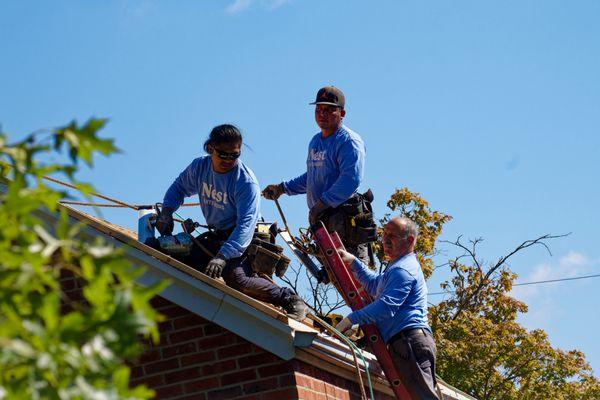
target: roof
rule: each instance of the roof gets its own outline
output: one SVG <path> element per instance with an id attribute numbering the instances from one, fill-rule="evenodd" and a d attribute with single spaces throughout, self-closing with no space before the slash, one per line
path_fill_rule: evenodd
<path id="1" fill-rule="evenodd" d="M 144 267 L 146 272 L 137 280 L 140 285 L 148 286 L 162 280 L 168 280 L 172 283 L 160 295 L 164 298 L 232 332 L 278 356 L 285 360 L 295 358 L 296 348 L 310 346 L 318 331 L 312 327 L 289 318 L 273 306 L 263 303 L 229 287 L 220 281 L 211 278 L 163 253 L 141 243 L 134 232 L 67 206 L 62 205 L 72 220 L 82 222 L 87 226 L 82 233 L 91 237 L 102 237 L 114 246 L 123 250 L 126 257 L 133 265 Z M 51 224 L 57 217 L 48 213 L 42 213 L 41 217 Z"/>
<path id="2" fill-rule="evenodd" d="M 168 280 L 172 283 L 161 293 L 162 297 L 236 334 L 285 360 L 297 359 L 351 380 L 356 379 L 356 372 L 353 361 L 352 350 L 345 344 L 325 334 L 321 334 L 311 326 L 291 319 L 275 307 L 252 298 L 229 287 L 219 280 L 215 280 L 175 259 L 138 241 L 137 233 L 88 214 L 69 206 L 60 205 L 74 222 L 78 221 L 87 225 L 82 233 L 91 237 L 102 237 L 108 242 L 123 250 L 126 257 L 132 264 L 145 268 L 145 272 L 137 282 L 142 285 L 151 285 L 162 280 Z M 390 395 L 393 393 L 374 356 L 366 351 L 362 353 L 368 363 L 374 389 Z M 448 398 L 460 400 L 475 399 L 441 381 L 441 390 Z M 57 216 L 48 212 L 43 212 L 40 216 L 49 223 L 55 223 Z"/>

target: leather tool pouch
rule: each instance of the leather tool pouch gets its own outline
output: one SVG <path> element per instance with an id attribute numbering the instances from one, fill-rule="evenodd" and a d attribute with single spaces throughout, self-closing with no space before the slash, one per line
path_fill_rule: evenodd
<path id="1" fill-rule="evenodd" d="M 272 224 L 259 222 L 254 236 L 251 243 L 248 247 L 245 253 L 249 260 L 252 268 L 255 273 L 265 275 L 272 278 L 273 274 L 279 277 L 283 277 L 288 267 L 291 260 L 283 254 L 283 248 L 275 243 L 275 238 L 273 234 L 274 229 L 272 229 Z"/>
<path id="2" fill-rule="evenodd" d="M 366 243 L 377 241 L 377 227 L 374 221 L 371 203 L 373 199 L 373 195 L 370 189 L 363 194 L 356 194 L 337 207 L 326 212 L 323 219 L 329 232 L 336 231 L 341 236 L 348 245 L 355 246 Z"/>

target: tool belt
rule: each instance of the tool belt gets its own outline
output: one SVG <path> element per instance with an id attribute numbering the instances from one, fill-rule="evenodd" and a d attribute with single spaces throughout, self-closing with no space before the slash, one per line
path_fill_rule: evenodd
<path id="1" fill-rule="evenodd" d="M 275 244 L 275 239 L 277 232 L 277 228 L 276 223 L 272 223 L 258 222 L 253 239 L 244 254 L 246 255 L 254 272 L 260 275 L 265 275 L 271 278 L 274 273 L 277 277 L 283 277 L 288 267 L 291 260 L 283 254 L 283 247 Z"/>
<path id="2" fill-rule="evenodd" d="M 334 208 L 327 209 L 320 217 L 329 232 L 337 232 L 348 246 L 356 246 L 366 243 L 377 241 L 377 227 L 374 221 L 372 208 L 371 204 L 374 198 L 372 191 L 370 189 L 362 194 L 357 193 L 351 197 L 345 202 Z"/>
<path id="3" fill-rule="evenodd" d="M 275 243 L 277 228 L 275 223 L 258 222 L 251 242 L 241 257 L 246 257 L 252 269 L 256 274 L 263 275 L 270 277 L 274 274 L 279 277 L 283 277 L 288 267 L 291 260 L 283 254 L 283 248 Z M 197 239 L 214 254 L 217 254 L 221 246 L 228 238 L 234 228 L 226 230 L 213 230 L 202 233 Z"/>

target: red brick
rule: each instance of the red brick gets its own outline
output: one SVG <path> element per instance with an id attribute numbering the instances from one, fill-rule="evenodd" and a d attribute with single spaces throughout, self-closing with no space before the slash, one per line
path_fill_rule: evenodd
<path id="1" fill-rule="evenodd" d="M 218 358 L 222 359 L 232 357 L 238 357 L 244 354 L 250 353 L 252 349 L 249 343 L 241 343 L 243 344 L 238 344 L 217 350 L 217 354 Z"/>
<path id="2" fill-rule="evenodd" d="M 130 375 L 132 379 L 136 378 L 141 377 L 144 375 L 143 367 L 142 366 L 139 366 L 131 368 L 131 372 Z"/>
<path id="3" fill-rule="evenodd" d="M 325 387 L 323 381 L 318 379 L 313 378 L 302 375 L 298 375 L 297 378 L 298 386 L 304 387 L 312 390 L 318 392 L 324 392 Z"/>
<path id="4" fill-rule="evenodd" d="M 211 324 L 213 323 L 204 326 L 204 332 L 207 336 L 221 333 L 226 331 L 223 328 L 215 324 Z"/>
<path id="5" fill-rule="evenodd" d="M 254 367 L 260 365 L 269 364 L 281 360 L 276 356 L 272 354 L 264 352 L 264 353 L 248 356 L 242 357 L 238 359 L 238 364 L 241 368 Z"/>
<path id="6" fill-rule="evenodd" d="M 151 351 L 146 351 L 140 355 L 139 359 L 139 363 L 141 364 L 145 364 L 156 361 L 161 360 L 160 351 L 156 350 L 149 350 Z"/>
<path id="7" fill-rule="evenodd" d="M 171 333 L 169 336 L 170 343 L 175 344 L 181 342 L 192 340 L 197 338 L 203 336 L 203 332 L 202 328 L 192 328 L 192 329 Z"/>
<path id="8" fill-rule="evenodd" d="M 206 395 L 203 393 L 198 393 L 192 395 L 178 398 L 178 400 L 206 400 Z"/>
<path id="9" fill-rule="evenodd" d="M 206 324 L 206 320 L 199 316 L 195 314 L 191 314 L 186 316 L 173 320 L 173 322 L 175 329 L 188 328 Z M 204 334 L 202 331 L 202 337 Z"/>
<path id="10" fill-rule="evenodd" d="M 174 305 L 169 307 L 159 309 L 158 311 L 162 314 L 169 318 L 172 318 L 180 316 L 187 315 L 191 312 L 181 307 Z"/>
<path id="11" fill-rule="evenodd" d="M 169 347 L 162 349 L 162 357 L 165 359 L 181 355 L 185 355 L 193 353 L 196 351 L 196 345 L 193 341 L 189 343 L 181 344 Z"/>
<path id="12" fill-rule="evenodd" d="M 243 390 L 245 394 L 249 394 L 268 391 L 278 387 L 277 378 L 270 378 L 251 382 L 243 385 Z"/>
<path id="13" fill-rule="evenodd" d="M 349 400 L 350 398 L 350 394 L 348 390 L 336 386 L 335 389 L 335 397 L 341 400 Z"/>
<path id="14" fill-rule="evenodd" d="M 172 305 L 174 304 L 170 301 L 159 296 L 154 296 L 150 301 L 150 303 L 154 309 L 158 308 Z"/>
<path id="15" fill-rule="evenodd" d="M 290 386 L 296 386 L 296 380 L 294 374 L 290 374 L 282 376 L 278 377 L 279 382 L 278 386 L 282 388 Z"/>
<path id="16" fill-rule="evenodd" d="M 235 343 L 235 335 L 231 333 L 226 333 L 228 334 L 224 334 L 216 336 L 212 336 L 199 339 L 197 343 L 199 349 L 215 349 L 213 348 L 228 346 Z"/>
<path id="17" fill-rule="evenodd" d="M 284 365 L 272 365 L 270 366 L 262 367 L 258 369 L 258 370 L 260 377 L 267 377 L 279 375 L 287 374 L 290 372 L 288 368 Z"/>
<path id="18" fill-rule="evenodd" d="M 184 384 L 184 389 L 186 393 L 192 393 L 202 391 L 206 391 L 206 390 L 219 387 L 218 377 L 213 377 L 205 379 L 205 378 L 197 380 Z"/>
<path id="19" fill-rule="evenodd" d="M 207 393 L 207 397 L 212 400 L 217 400 L 230 399 L 242 395 L 242 390 L 240 386 L 236 386 L 234 387 L 226 388 L 212 391 Z"/>
<path id="20" fill-rule="evenodd" d="M 244 382 L 256 379 L 256 371 L 253 369 L 249 369 L 251 370 L 240 371 L 221 376 L 221 385 L 226 386 L 234 384 L 240 382 Z"/>
<path id="21" fill-rule="evenodd" d="M 259 394 L 254 394 L 246 396 L 236 398 L 235 400 L 261 400 L 261 397 L 263 397 Z"/>
<path id="22" fill-rule="evenodd" d="M 262 394 L 261 400 L 295 400 L 299 399 L 298 394 L 298 390 L 294 388 L 287 388 L 289 389 L 284 389 L 266 393 Z"/>
<path id="23" fill-rule="evenodd" d="M 144 370 L 146 374 L 151 374 L 171 370 L 177 369 L 179 367 L 179 363 L 178 359 L 169 359 L 171 360 L 162 361 L 150 364 L 144 365 Z"/>
<path id="24" fill-rule="evenodd" d="M 192 379 L 197 378 L 203 375 L 199 367 L 195 367 L 191 368 L 183 369 L 169 373 L 165 375 L 165 380 L 168 382 L 177 382 L 186 381 Z"/>
<path id="25" fill-rule="evenodd" d="M 221 374 L 226 372 L 230 372 L 234 370 L 236 366 L 235 360 L 226 360 L 228 361 L 223 361 L 215 363 L 216 364 L 209 365 L 202 367 L 202 374 L 205 375 Z"/>
<path id="26" fill-rule="evenodd" d="M 139 379 L 133 380 L 131 382 L 131 386 L 144 385 L 148 386 L 149 387 L 156 387 L 161 385 L 165 383 L 164 380 L 164 375 L 160 374 L 162 375 L 156 375 L 148 377 L 143 377 Z"/>
<path id="27" fill-rule="evenodd" d="M 350 400 L 362 400 L 362 396 L 355 393 L 350 393 Z"/>
<path id="28" fill-rule="evenodd" d="M 170 320 L 166 320 L 168 321 L 164 321 L 158 324 L 158 327 L 159 331 L 161 334 L 167 332 L 172 331 L 173 329 L 172 321 Z"/>
<path id="29" fill-rule="evenodd" d="M 156 393 L 156 398 L 160 399 L 168 397 L 176 396 L 182 394 L 183 394 L 183 390 L 181 386 L 182 385 L 174 385 L 170 386 L 164 387 L 157 389 L 155 389 Z"/>
<path id="30" fill-rule="evenodd" d="M 182 366 L 187 366 L 195 364 L 204 363 L 216 360 L 215 352 L 211 351 L 197 353 L 186 356 L 180 358 Z"/>

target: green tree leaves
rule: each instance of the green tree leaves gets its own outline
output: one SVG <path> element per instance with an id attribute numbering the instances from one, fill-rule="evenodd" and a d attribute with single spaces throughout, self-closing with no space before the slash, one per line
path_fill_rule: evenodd
<path id="1" fill-rule="evenodd" d="M 543 330 L 528 331 L 517 322 L 518 315 L 527 312 L 527 304 L 511 297 L 510 293 L 516 274 L 509 269 L 506 262 L 511 256 L 533 245 L 546 246 L 545 241 L 560 236 L 544 235 L 538 238 L 525 241 L 492 264 L 486 264 L 477 257 L 477 249 L 483 239 L 477 239 L 464 243 L 460 237 L 454 242 L 445 242 L 461 253 L 448 262 L 451 272 L 451 278 L 440 286 L 448 292 L 448 298 L 429 309 L 430 320 L 438 349 L 437 370 L 444 380 L 481 400 L 566 400 L 600 399 L 600 383 L 585 360 L 584 354 L 577 350 L 565 351 L 553 348 Z M 387 205 L 390 209 L 415 220 L 419 227 L 420 236 L 415 251 L 421 261 L 425 273 L 428 277 L 433 269 L 432 256 L 436 254 L 434 246 L 443 226 L 451 217 L 430 209 L 428 203 L 417 194 L 405 188 L 395 191 Z M 389 215 L 381 221 L 386 222 Z"/>
<path id="2" fill-rule="evenodd" d="M 10 146 L 6 135 L 0 133 L 0 169 L 3 189 L 0 193 L 0 398 L 19 399 L 41 398 L 56 399 L 117 398 L 144 399 L 152 396 L 152 392 L 144 387 L 129 388 L 129 369 L 124 362 L 138 354 L 141 348 L 140 339 L 147 335 L 158 341 L 156 323 L 159 317 L 148 301 L 165 287 L 164 282 L 145 289 L 134 282 L 144 272 L 127 262 L 123 254 L 102 241 L 85 235 L 80 224 L 73 224 L 64 209 L 58 209 L 58 202 L 66 194 L 46 186 L 43 177 L 49 173 L 60 173 L 67 177 L 72 185 L 87 193 L 93 191 L 92 185 L 77 181 L 74 177 L 80 159 L 90 166 L 98 153 L 108 155 L 117 151 L 112 140 L 99 138 L 98 133 L 107 120 L 91 119 L 81 126 L 75 120 L 67 126 L 48 132 L 34 134 Z M 83 300 L 72 299 L 61 290 L 61 279 L 72 279 L 83 294 Z M 52 154 L 58 155 L 65 151 L 69 157 L 67 163 L 47 162 Z"/>

